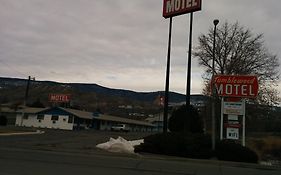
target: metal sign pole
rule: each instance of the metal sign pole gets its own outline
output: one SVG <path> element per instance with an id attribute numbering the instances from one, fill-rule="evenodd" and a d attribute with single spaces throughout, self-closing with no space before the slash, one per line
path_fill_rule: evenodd
<path id="1" fill-rule="evenodd" d="M 189 108 L 190 103 L 190 99 L 191 83 L 191 61 L 192 45 L 192 36 L 193 20 L 193 12 L 191 12 L 190 15 L 190 26 L 189 41 L 189 45 L 188 58 L 187 73 L 187 77 L 186 94 L 186 104 L 188 110 Z"/>
<path id="2" fill-rule="evenodd" d="M 223 138 L 223 127 L 224 113 L 224 97 L 222 97 L 221 104 L 221 112 L 220 127 L 220 140 L 224 139 Z"/>
<path id="3" fill-rule="evenodd" d="M 163 133 L 167 133 L 168 125 L 168 110 L 169 94 L 169 85 L 170 69 L 170 62 L 171 46 L 171 41 L 172 25 L 172 17 L 170 17 L 169 28 L 169 32 L 168 47 L 167 60 L 166 77 L 165 94 L 164 106 L 164 110 L 163 127 Z"/>
<path id="4" fill-rule="evenodd" d="M 244 98 L 243 100 L 243 104 L 242 102 L 243 106 L 243 112 L 244 110 L 243 115 L 243 125 L 242 130 L 243 128 L 242 135 L 242 146 L 245 146 L 245 107 L 246 103 Z"/>

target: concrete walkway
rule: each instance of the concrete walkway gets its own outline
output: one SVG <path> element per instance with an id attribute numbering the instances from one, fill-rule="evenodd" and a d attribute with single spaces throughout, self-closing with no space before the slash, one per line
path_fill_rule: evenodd
<path id="1" fill-rule="evenodd" d="M 27 135 L 42 134 L 46 132 L 39 130 L 37 130 L 33 132 L 32 131 L 26 132 L 14 132 L 0 133 L 0 136 L 5 136 L 20 135 Z"/>

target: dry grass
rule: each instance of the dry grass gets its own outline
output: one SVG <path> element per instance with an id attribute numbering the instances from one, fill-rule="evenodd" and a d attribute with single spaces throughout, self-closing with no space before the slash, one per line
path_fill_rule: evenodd
<path id="1" fill-rule="evenodd" d="M 259 156 L 260 160 L 269 160 L 267 159 L 281 160 L 281 137 L 275 136 L 265 136 L 267 137 L 257 138 L 252 138 L 248 139 L 247 143 L 247 147 L 248 147 L 254 150 Z"/>

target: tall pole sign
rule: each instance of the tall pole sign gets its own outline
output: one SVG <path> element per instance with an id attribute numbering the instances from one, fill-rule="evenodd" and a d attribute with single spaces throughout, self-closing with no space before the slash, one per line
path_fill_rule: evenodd
<path id="1" fill-rule="evenodd" d="M 168 46 L 167 61 L 166 76 L 165 93 L 164 114 L 163 132 L 165 133 L 167 132 L 168 120 L 168 114 L 169 92 L 169 84 L 170 64 L 171 42 L 172 23 L 172 19 L 174 16 L 183 15 L 181 14 L 191 13 L 190 20 L 190 35 L 188 61 L 187 82 L 187 95 L 186 93 L 187 98 L 186 102 L 189 107 L 190 101 L 190 89 L 191 59 L 191 51 L 192 45 L 191 47 L 192 30 L 193 12 L 201 10 L 202 0 L 163 0 L 163 17 L 166 18 L 170 18 L 169 29 L 169 37 Z"/>

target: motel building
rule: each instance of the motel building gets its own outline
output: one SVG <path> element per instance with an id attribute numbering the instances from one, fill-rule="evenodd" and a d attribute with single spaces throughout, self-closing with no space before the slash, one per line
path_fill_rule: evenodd
<path id="1" fill-rule="evenodd" d="M 124 118 L 107 115 L 84 111 L 78 110 L 59 107 L 41 108 L 31 108 L 27 107 L 17 112 L 16 117 L 16 121 L 15 125 L 18 126 L 28 127 L 45 128 L 55 129 L 70 130 L 88 129 L 105 130 L 111 130 L 111 126 L 118 124 L 126 124 L 130 131 L 144 132 L 148 132 L 153 131 L 154 125 L 148 122 L 135 120 Z"/>

